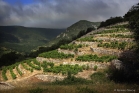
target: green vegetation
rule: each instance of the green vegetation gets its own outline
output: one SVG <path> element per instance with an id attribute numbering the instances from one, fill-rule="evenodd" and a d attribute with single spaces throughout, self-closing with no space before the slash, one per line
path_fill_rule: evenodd
<path id="1" fill-rule="evenodd" d="M 99 28 L 108 26 L 114 24 L 121 22 L 123 22 L 125 20 L 121 17 L 112 17 L 108 19 L 104 22 L 102 21 L 99 27 Z"/>
<path id="2" fill-rule="evenodd" d="M 40 66 L 42 64 L 35 59 L 32 59 L 33 63 L 36 65 Z"/>
<path id="3" fill-rule="evenodd" d="M 90 61 L 103 62 L 109 62 L 114 59 L 118 59 L 117 58 L 116 56 L 103 56 L 99 57 L 96 55 L 82 55 L 84 56 L 79 56 L 75 59 L 78 61 Z"/>
<path id="4" fill-rule="evenodd" d="M 102 34 L 111 33 L 124 32 L 129 32 L 129 30 L 125 30 L 124 28 L 116 28 L 118 29 L 108 30 L 103 30 L 105 31 L 94 33 L 97 34 Z"/>
<path id="5" fill-rule="evenodd" d="M 79 45 L 73 44 L 64 44 L 66 45 L 61 45 L 60 48 L 62 49 L 66 49 L 73 50 L 71 49 L 81 48 L 82 46 L 80 43 Z"/>
<path id="6" fill-rule="evenodd" d="M 102 71 L 104 72 L 97 71 L 99 72 L 96 72 L 90 76 L 93 83 L 98 83 L 102 84 L 107 82 L 110 83 L 110 80 L 106 77 L 107 71 L 107 70 Z"/>
<path id="7" fill-rule="evenodd" d="M 4 80 L 8 80 L 7 75 L 6 77 L 6 73 L 8 69 L 5 67 L 2 69 L 2 76 Z"/>
<path id="8" fill-rule="evenodd" d="M 37 87 L 39 88 L 31 89 L 30 88 L 29 93 L 43 93 L 44 89 Z"/>
<path id="9" fill-rule="evenodd" d="M 88 80 L 81 78 L 77 78 L 73 76 L 72 75 L 69 79 L 69 77 L 65 78 L 63 81 L 58 81 L 58 80 L 52 83 L 52 84 L 57 85 L 74 85 L 77 84 L 75 85 L 79 84 L 77 85 L 82 84 L 89 84 L 90 83 L 89 80 Z"/>
<path id="10" fill-rule="evenodd" d="M 77 93 L 96 93 L 96 91 L 92 90 L 94 89 L 88 88 L 87 86 L 85 87 L 81 87 L 83 88 L 77 87 Z"/>
<path id="11" fill-rule="evenodd" d="M 54 38 L 62 32 L 66 30 L 64 29 L 58 29 L 42 28 L 32 28 L 28 27 L 14 26 L 0 26 L 0 46 L 8 48 L 19 52 L 30 53 L 32 49 L 37 48 L 39 46 L 45 45 L 46 43 Z"/>
<path id="12" fill-rule="evenodd" d="M 102 34 L 101 37 L 102 37 L 106 36 L 104 37 L 109 36 L 113 38 L 134 38 L 134 35 L 129 35 L 117 34 L 105 35 Z"/>
<path id="13" fill-rule="evenodd" d="M 18 66 L 16 66 L 16 69 L 17 71 L 20 75 L 21 76 L 24 74 L 19 70 Z"/>
<path id="14" fill-rule="evenodd" d="M 129 21 L 129 24 L 131 21 L 134 22 L 132 21 L 137 22 L 138 20 L 138 16 L 137 16 L 139 13 L 139 3 L 137 4 L 132 6 L 129 10 L 124 16 L 124 20 Z M 133 25 L 132 24 L 132 26 L 133 26 Z"/>
<path id="15" fill-rule="evenodd" d="M 121 24 L 123 25 L 119 25 L 109 26 L 105 28 L 111 28 L 116 29 L 114 28 L 121 29 L 127 29 L 128 31 L 128 24 Z"/>
<path id="16" fill-rule="evenodd" d="M 117 34 L 113 34 L 111 35 L 110 36 L 110 37 L 119 38 L 134 38 L 134 36 L 133 35 L 129 35 Z"/>
<path id="17" fill-rule="evenodd" d="M 10 73 L 13 79 L 16 79 L 17 78 L 14 72 L 13 73 L 14 66 L 11 66 L 9 70 L 10 70 Z"/>
<path id="18" fill-rule="evenodd" d="M 72 76 L 72 71 L 69 70 L 67 73 L 68 76 L 62 81 L 55 80 L 57 81 L 53 82 L 52 83 L 52 84 L 57 85 L 74 85 L 77 84 L 75 85 L 80 84 L 88 84 L 92 82 L 88 82 L 90 81 L 82 78 L 77 78 L 74 76 Z M 76 66 L 77 66 L 77 65 L 76 64 Z"/>
<path id="19" fill-rule="evenodd" d="M 125 19 L 126 17 L 129 21 L 129 25 L 130 29 L 134 32 L 135 38 L 135 39 L 137 42 L 138 44 L 139 42 L 139 15 L 138 17 L 139 13 L 139 3 L 135 5 L 131 7 L 131 8 L 127 13 L 126 15 L 125 13 Z"/>
<path id="20" fill-rule="evenodd" d="M 94 42 L 93 37 L 86 37 L 82 38 L 76 40 L 78 41 L 92 41 L 93 43 L 93 40 Z"/>
<path id="21" fill-rule="evenodd" d="M 102 43 L 98 44 L 98 47 L 103 47 L 108 48 L 119 49 L 124 50 L 128 44 L 129 43 L 125 42 L 118 43 L 118 41 L 114 41 L 116 42 L 104 43 Z"/>
<path id="22" fill-rule="evenodd" d="M 33 69 L 24 64 L 24 62 L 22 62 L 21 65 L 27 70 L 31 72 L 33 72 Z"/>
<path id="23" fill-rule="evenodd" d="M 74 74 L 74 75 L 83 70 L 82 66 L 76 65 L 62 65 L 62 64 L 58 66 L 54 66 L 54 63 L 50 62 L 48 62 L 44 61 L 42 65 L 44 73 L 45 72 L 52 72 L 58 74 L 58 73 L 62 73 L 62 75 L 67 75 L 68 71 L 69 72 L 72 74 Z"/>
<path id="24" fill-rule="evenodd" d="M 86 41 L 93 42 L 102 42 L 104 40 L 97 40 L 93 39 L 93 36 L 89 37 L 86 37 L 78 39 L 76 40 L 78 41 L 82 41 L 82 42 Z M 87 45 L 86 44 L 86 46 L 87 46 Z"/>
<path id="25" fill-rule="evenodd" d="M 32 63 L 32 60 L 26 60 L 26 63 L 31 67 L 36 70 L 41 70 L 41 66 L 40 65 L 36 65 Z"/>
<path id="26" fill-rule="evenodd" d="M 62 45 L 67 44 L 78 38 L 79 38 L 84 35 L 93 30 L 95 30 L 95 28 L 91 25 L 95 25 L 98 26 L 99 24 L 99 22 L 91 22 L 84 20 L 80 20 L 82 21 L 77 22 L 74 24 L 67 28 L 66 32 L 62 33 L 59 35 L 54 39 L 47 43 L 46 45 L 50 45 L 46 47 L 38 47 L 40 48 L 35 51 L 32 51 L 29 56 L 32 57 L 37 57 L 38 55 L 39 54 L 45 52 L 51 51 L 56 49 L 60 47 Z"/>
<path id="27" fill-rule="evenodd" d="M 97 66 L 96 64 L 94 67 L 94 71 L 96 71 L 98 67 Z"/>
<path id="28" fill-rule="evenodd" d="M 39 57 L 50 58 L 57 58 L 61 59 L 66 58 L 73 58 L 75 56 L 72 54 L 68 54 L 60 53 L 56 50 L 52 50 L 54 51 L 51 51 L 39 54 Z"/>

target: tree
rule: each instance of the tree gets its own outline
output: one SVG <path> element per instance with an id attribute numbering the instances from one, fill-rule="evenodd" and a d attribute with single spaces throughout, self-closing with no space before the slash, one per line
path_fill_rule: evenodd
<path id="1" fill-rule="evenodd" d="M 110 17 L 110 18 L 105 21 L 105 23 L 103 20 L 98 28 L 108 26 L 116 23 L 123 22 L 125 20 L 121 17 Z"/>
<path id="2" fill-rule="evenodd" d="M 139 12 L 139 2 L 137 5 L 133 5 L 129 11 L 124 15 L 124 20 L 126 21 L 130 21 L 132 16 L 136 15 L 137 12 Z"/>
<path id="3" fill-rule="evenodd" d="M 132 30 L 134 33 L 135 39 L 138 44 L 137 43 L 138 47 L 137 52 L 139 52 L 139 3 L 136 5 L 132 6 L 132 7 L 127 13 L 127 15 L 130 15 L 129 18 L 130 16 L 129 21 L 129 26 Z M 127 16 L 124 17 L 127 18 Z"/>

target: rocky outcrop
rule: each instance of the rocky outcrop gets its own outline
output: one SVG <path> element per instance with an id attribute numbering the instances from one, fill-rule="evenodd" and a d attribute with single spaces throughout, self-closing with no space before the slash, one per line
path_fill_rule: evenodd
<path id="1" fill-rule="evenodd" d="M 115 59 L 111 61 L 111 65 L 115 67 L 117 69 L 122 69 L 123 67 L 122 61 L 118 60 L 119 59 Z"/>

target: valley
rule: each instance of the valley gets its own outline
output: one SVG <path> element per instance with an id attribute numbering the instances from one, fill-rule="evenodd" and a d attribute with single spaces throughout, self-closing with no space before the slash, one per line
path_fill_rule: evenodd
<path id="1" fill-rule="evenodd" d="M 98 91 L 98 93 L 106 92 L 109 93 L 115 93 L 112 89 L 119 88 L 117 83 L 107 80 L 104 79 L 107 78 L 107 73 L 105 72 L 115 59 L 116 62 L 114 66 L 118 69 L 122 68 L 121 64 L 120 64 L 118 59 L 122 54 L 125 51 L 130 49 L 131 51 L 136 46 L 136 42 L 134 41 L 133 34 L 127 27 L 128 26 L 128 22 L 124 22 L 122 23 L 121 23 L 109 26 L 92 31 L 68 44 L 62 45 L 57 49 L 52 51 L 40 53 L 37 58 L 24 60 L 21 62 L 19 62 L 9 66 L 3 67 L 1 71 L 0 72 L 0 82 L 1 89 L 4 93 L 8 93 L 8 91 L 4 91 L 6 89 L 13 89 L 15 93 L 16 89 L 20 89 L 20 88 L 24 89 L 20 93 L 27 91 L 23 88 L 30 88 L 38 86 L 44 89 L 48 89 L 48 90 L 44 90 L 45 92 L 49 90 L 52 93 L 55 93 L 52 87 L 54 87 L 57 92 L 59 87 L 62 89 L 69 91 L 66 87 L 62 86 L 62 87 L 50 84 L 54 82 L 58 81 L 59 83 L 67 78 L 72 78 L 73 76 L 73 82 L 74 84 L 74 79 L 78 78 L 82 78 L 86 80 L 86 81 L 82 80 L 82 82 L 90 82 L 87 86 L 88 91 L 93 85 L 93 89 Z M 78 90 L 79 91 L 80 90 L 73 88 L 74 89 L 71 88 L 76 86 L 72 85 L 70 86 L 66 86 L 74 93 Z M 109 86 L 109 90 L 109 91 L 102 89 L 103 85 L 108 86 Z M 128 88 L 131 86 L 129 85 L 121 85 L 123 89 L 124 88 Z M 97 75 L 99 72 L 101 76 L 96 79 L 95 74 Z M 133 87 L 137 92 L 138 90 L 138 85 Z M 83 88 L 87 85 L 80 85 L 82 84 L 78 85 L 82 88 Z M 101 86 L 101 90 L 98 90 L 97 86 Z M 59 93 L 63 92 L 62 91 L 62 90 L 58 92 Z M 102 86 L 100 82 L 103 82 Z M 110 87 L 111 85 L 115 85 L 112 87 Z M 94 90 L 89 90 L 92 91 Z M 102 77 L 102 81 L 101 80 Z"/>

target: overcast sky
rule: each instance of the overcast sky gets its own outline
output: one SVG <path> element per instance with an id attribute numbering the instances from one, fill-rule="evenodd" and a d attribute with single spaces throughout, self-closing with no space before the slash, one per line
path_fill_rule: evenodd
<path id="1" fill-rule="evenodd" d="M 64 28 L 68 27 L 74 23 L 80 20 L 86 20 L 94 22 L 103 21 L 111 17 L 118 16 L 123 16 L 131 7 L 139 2 L 138 0 L 0 0 L 0 25 L 17 25 L 29 27 L 33 27 L 50 28 Z"/>

